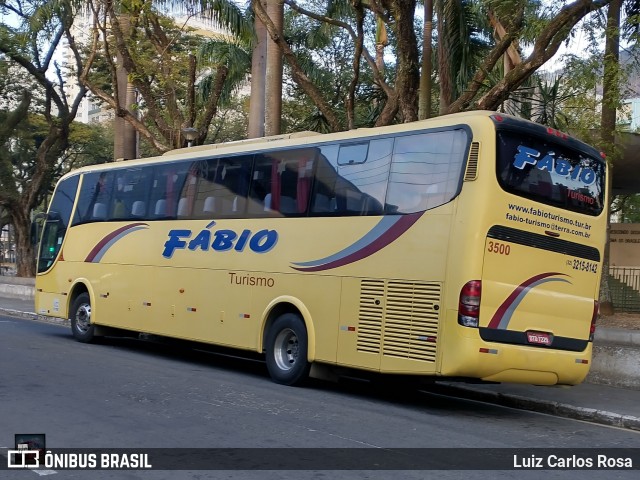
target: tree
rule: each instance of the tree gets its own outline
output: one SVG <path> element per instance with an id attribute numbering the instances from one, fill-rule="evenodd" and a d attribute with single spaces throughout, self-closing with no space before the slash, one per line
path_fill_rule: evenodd
<path id="1" fill-rule="evenodd" d="M 552 57 L 577 23 L 588 14 L 605 6 L 610 0 L 595 1 L 577 0 L 555 9 L 551 15 L 546 14 L 549 10 L 522 0 L 499 1 L 489 0 L 481 3 L 496 12 L 505 31 L 503 37 L 497 40 L 485 37 L 480 33 L 471 35 L 471 40 L 486 44 L 487 52 L 482 61 L 477 64 L 453 60 L 469 70 L 459 74 L 447 73 L 453 58 L 450 37 L 459 32 L 461 23 L 453 21 L 446 27 L 445 10 L 441 10 L 438 22 L 442 23 L 438 48 L 441 60 L 438 76 L 441 85 L 443 113 L 451 113 L 471 109 L 496 109 L 543 64 Z M 417 119 L 417 98 L 419 87 L 419 54 L 414 22 L 415 0 L 373 0 L 365 2 L 329 2 L 329 8 L 313 3 L 302 6 L 294 0 L 285 0 L 285 5 L 296 14 L 306 16 L 318 24 L 329 25 L 344 30 L 352 41 L 352 89 L 344 93 L 345 97 L 357 87 L 362 69 L 368 70 L 377 88 L 385 94 L 376 124 L 384 125 L 399 121 L 412 121 Z M 312 67 L 299 56 L 294 44 L 287 41 L 289 33 L 279 34 L 272 20 L 258 1 L 253 0 L 252 4 L 256 15 L 265 26 L 270 36 L 281 48 L 293 81 L 311 99 L 331 130 L 336 131 L 351 128 L 360 122 L 347 121 L 353 113 L 353 108 L 347 101 L 346 119 L 333 105 L 327 93 L 311 80 Z M 382 19 L 389 34 L 389 46 L 396 60 L 393 71 L 381 71 L 366 46 L 375 43 L 375 29 L 364 30 L 369 18 Z M 535 37 L 531 54 L 495 83 L 488 82 L 503 56 L 516 40 Z M 472 4 L 462 1 L 436 2 L 440 6 Z M 469 36 L 460 36 L 460 44 L 464 47 L 470 46 Z M 535 34 L 531 35 L 534 26 Z"/>
<path id="2" fill-rule="evenodd" d="M 75 97 L 68 100 L 62 78 L 62 68 L 53 61 L 55 51 L 64 37 L 71 44 L 74 38 L 70 33 L 77 7 L 74 0 L 60 0 L 53 2 L 42 0 L 5 0 L 0 5 L 0 52 L 10 64 L 20 69 L 40 89 L 44 102 L 38 106 L 46 125 L 46 133 L 38 139 L 33 167 L 28 180 L 23 186 L 12 174 L 8 148 L 15 130 L 25 116 L 25 112 L 33 108 L 30 91 L 24 88 L 21 97 L 14 97 L 18 107 L 12 110 L 0 130 L 0 141 L 5 150 L 0 158 L 2 174 L 0 193 L 0 204 L 14 226 L 16 235 L 17 271 L 18 276 L 35 276 L 35 257 L 30 238 L 30 213 L 39 204 L 50 185 L 55 163 L 68 146 L 70 126 L 76 115 L 79 104 L 86 91 L 82 86 Z M 83 66 L 80 57 L 76 56 L 71 70 L 78 76 Z M 7 18 L 16 19 L 17 25 L 8 22 Z"/>
<path id="3" fill-rule="evenodd" d="M 46 211 L 49 196 L 53 191 L 56 181 L 62 176 L 72 170 L 83 166 L 108 162 L 113 159 L 113 133 L 100 124 L 85 124 L 78 122 L 74 122 L 70 125 L 69 132 L 68 145 L 57 158 L 52 159 L 49 177 L 46 187 L 41 192 L 36 210 Z M 26 112 L 14 127 L 6 144 L 7 148 L 2 151 L 3 160 L 2 164 L 3 178 L 7 178 L 7 167 L 11 168 L 12 178 L 2 184 L 14 195 L 27 188 L 36 167 L 35 160 L 38 148 L 48 132 L 48 125 L 46 119 L 42 114 Z M 0 111 L 0 123 L 8 113 Z"/>
<path id="4" fill-rule="evenodd" d="M 636 194 L 632 194 L 630 195 L 621 195 L 616 197 L 612 203 L 611 212 L 613 214 L 617 214 L 621 223 L 640 223 L 640 195 Z"/>
<path id="5" fill-rule="evenodd" d="M 605 35 L 604 69 L 603 76 L 603 95 L 601 121 L 601 147 L 604 151 L 608 151 L 610 155 L 617 156 L 618 152 L 615 149 L 616 112 L 620 102 L 620 91 L 619 80 L 620 76 L 619 55 L 622 0 L 612 0 L 608 7 Z M 600 312 L 605 315 L 610 315 L 614 313 L 613 305 L 607 275 L 603 275 L 600 293 Z M 608 273 L 609 265 L 609 236 L 610 224 L 608 220 L 607 231 L 607 239 L 603 261 L 603 271 Z M 610 192 L 612 184 L 611 174 L 607 179 Z"/>
<path id="6" fill-rule="evenodd" d="M 438 46 L 437 51 L 440 100 L 439 110 L 441 114 L 447 113 L 454 100 L 460 96 L 484 58 L 490 51 L 489 41 L 491 37 L 485 17 L 488 12 L 482 12 L 475 8 L 474 2 L 467 0 L 437 0 L 435 4 L 437 15 L 437 30 Z"/>
<path id="7" fill-rule="evenodd" d="M 281 51 L 276 42 L 271 40 L 267 42 L 267 53 L 265 77 L 265 94 L 266 98 L 265 119 L 265 133 L 267 136 L 281 134 L 282 98 L 283 60 Z M 284 11 L 284 4 L 283 0 L 267 0 L 267 13 L 272 20 L 275 28 L 281 37 L 283 33 Z"/>
<path id="8" fill-rule="evenodd" d="M 265 132 L 265 112 L 266 98 L 265 94 L 266 72 L 267 44 L 267 32 L 265 26 L 259 19 L 254 17 L 254 23 L 255 37 L 252 52 L 251 77 L 251 93 L 248 132 L 248 138 L 255 138 L 264 136 Z"/>
<path id="9" fill-rule="evenodd" d="M 81 80 L 97 98 L 113 109 L 118 117 L 124 118 L 155 150 L 161 152 L 187 145 L 182 130 L 187 127 L 197 129 L 197 137 L 193 144 L 201 144 L 207 136 L 209 126 L 226 92 L 235 85 L 226 84 L 232 78 L 236 83 L 245 78 L 250 62 L 246 60 L 240 63 L 224 63 L 234 56 L 228 54 L 222 59 L 198 55 L 198 50 L 208 42 L 203 37 L 189 32 L 159 11 L 158 6 L 176 2 L 124 0 L 117 2 L 106 0 L 89 0 L 94 24 L 93 36 L 87 50 L 87 66 Z M 205 0 L 201 2 L 183 2 L 185 6 L 202 5 L 209 18 L 217 20 L 234 35 L 242 40 L 251 37 L 251 26 L 234 2 L 222 0 Z M 123 69 L 139 97 L 133 108 L 124 102 L 118 92 L 124 87 L 117 82 L 118 72 Z M 247 40 L 244 47 L 223 31 L 212 42 L 226 43 L 229 49 L 235 48 L 246 53 Z M 122 68 L 113 59 L 116 54 L 122 59 Z M 110 81 L 104 82 L 105 72 Z"/>
<path id="10" fill-rule="evenodd" d="M 433 22 L 433 0 L 424 0 L 424 19 L 423 42 L 419 97 L 419 119 L 425 119 L 431 117 L 432 77 L 432 44 Z"/>

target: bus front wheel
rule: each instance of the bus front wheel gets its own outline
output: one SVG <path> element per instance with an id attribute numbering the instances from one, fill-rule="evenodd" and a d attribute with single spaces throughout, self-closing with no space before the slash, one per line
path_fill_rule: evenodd
<path id="1" fill-rule="evenodd" d="M 75 339 L 84 343 L 89 343 L 94 340 L 95 332 L 94 333 L 95 328 L 91 321 L 91 313 L 92 311 L 90 297 L 88 293 L 84 292 L 79 295 L 78 296 L 73 303 L 70 314 L 70 318 L 72 333 Z"/>
<path id="2" fill-rule="evenodd" d="M 274 382 L 289 386 L 299 385 L 307 379 L 311 364 L 307 359 L 308 345 L 308 337 L 304 322 L 297 314 L 287 313 L 278 317 L 268 331 L 266 346 L 266 362 L 269 373 Z"/>

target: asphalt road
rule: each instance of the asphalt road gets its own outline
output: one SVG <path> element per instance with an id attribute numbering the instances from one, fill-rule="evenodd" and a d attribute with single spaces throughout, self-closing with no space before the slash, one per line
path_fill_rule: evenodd
<path id="1" fill-rule="evenodd" d="M 487 454 L 505 448 L 547 448 L 561 456 L 564 448 L 640 448 L 640 433 L 496 406 L 435 394 L 377 386 L 353 380 L 336 383 L 313 381 L 305 388 L 282 387 L 271 382 L 261 361 L 192 349 L 193 345 L 161 344 L 130 339 L 110 339 L 100 344 L 85 345 L 75 341 L 66 327 L 0 316 L 0 447 L 13 448 L 15 433 L 46 433 L 47 448 L 79 449 L 84 448 L 287 448 L 452 448 L 442 455 L 458 455 L 463 463 L 466 448 L 484 448 Z M 487 478 L 539 478 L 542 472 L 507 470 L 497 472 L 477 471 L 276 471 L 235 470 L 223 471 L 83 471 L 54 469 L 48 472 L 54 480 L 65 478 L 96 479 L 231 478 L 235 479 L 290 478 L 302 479 L 367 478 Z M 637 478 L 637 471 L 544 471 L 545 478 Z M 43 471 L 0 471 L 0 478 L 33 479 L 43 476 Z M 328 458 L 334 450 L 319 451 Z"/>

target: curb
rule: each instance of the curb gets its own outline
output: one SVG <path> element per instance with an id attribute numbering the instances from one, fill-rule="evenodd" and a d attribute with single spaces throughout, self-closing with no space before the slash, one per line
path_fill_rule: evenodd
<path id="1" fill-rule="evenodd" d="M 437 383 L 434 388 L 424 389 L 434 393 L 440 393 L 457 396 L 463 398 L 523 410 L 533 411 L 556 416 L 622 428 L 640 431 L 640 417 L 620 414 L 603 410 L 575 406 L 569 404 L 525 397 L 518 395 L 487 391 L 469 386 L 462 386 L 443 383 Z"/>
<path id="2" fill-rule="evenodd" d="M 603 328 L 598 331 L 596 329 L 595 338 L 595 342 L 600 345 L 615 345 L 633 347 L 640 347 L 640 330 L 627 330 L 615 328 Z"/>
<path id="3" fill-rule="evenodd" d="M 0 314 L 3 314 L 15 317 L 27 319 L 47 323 L 61 325 L 67 325 L 69 320 L 41 315 L 37 314 L 33 312 L 27 312 L 11 309 L 4 308 L 0 307 Z"/>
<path id="4" fill-rule="evenodd" d="M 20 284 L 14 284 L 0 283 L 0 294 L 9 298 L 24 299 L 33 300 L 35 295 L 34 287 L 32 286 Z"/>
<path id="5" fill-rule="evenodd" d="M 640 431 L 640 417 L 584 407 L 580 407 L 564 403 L 525 397 L 518 395 L 487 391 L 480 387 L 466 386 L 437 381 L 426 388 L 422 389 L 430 393 L 444 394 L 481 402 L 493 404 L 521 410 L 538 412 L 555 416 L 633 430 Z M 0 313 L 22 318 L 59 325 L 68 325 L 68 320 L 15 310 L 0 308 Z"/>

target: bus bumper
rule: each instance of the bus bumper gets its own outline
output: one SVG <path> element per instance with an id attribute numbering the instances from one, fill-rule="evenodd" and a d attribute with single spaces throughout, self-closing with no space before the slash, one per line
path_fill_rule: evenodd
<path id="1" fill-rule="evenodd" d="M 480 339 L 460 335 L 453 339 L 455 345 L 444 345 L 440 371 L 443 376 L 466 377 L 478 378 L 486 381 L 543 385 L 573 385 L 581 383 L 588 374 L 592 357 L 592 342 L 588 343 L 587 348 L 581 352 L 558 350 L 542 347 L 486 342 Z"/>

